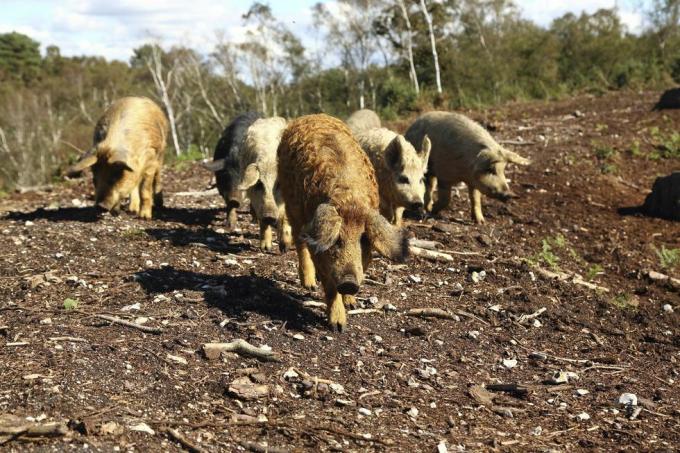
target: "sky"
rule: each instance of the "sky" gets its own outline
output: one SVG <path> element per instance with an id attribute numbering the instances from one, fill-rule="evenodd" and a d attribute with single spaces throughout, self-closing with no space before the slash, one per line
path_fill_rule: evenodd
<path id="1" fill-rule="evenodd" d="M 152 39 L 168 47 L 172 45 L 186 45 L 208 54 L 221 35 L 225 40 L 238 40 L 245 30 L 241 17 L 252 4 L 251 0 L 0 0 L 0 33 L 15 31 L 26 34 L 41 43 L 43 49 L 50 44 L 57 45 L 65 56 L 96 55 L 128 62 L 133 49 Z M 641 30 L 643 0 L 516 0 L 523 16 L 543 25 L 547 25 L 555 18 L 569 11 L 578 14 L 582 11 L 592 12 L 600 8 L 618 7 L 622 18 L 629 30 L 635 32 Z M 317 39 L 312 27 L 311 7 L 320 0 L 271 0 L 269 3 L 276 17 L 286 24 L 308 44 Z"/>

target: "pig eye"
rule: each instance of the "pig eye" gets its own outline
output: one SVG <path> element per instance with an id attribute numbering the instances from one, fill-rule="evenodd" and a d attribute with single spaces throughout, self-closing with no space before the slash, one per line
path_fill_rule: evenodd
<path id="1" fill-rule="evenodd" d="M 398 182 L 401 184 L 409 184 L 409 182 L 410 182 L 408 177 L 404 175 L 402 175 L 398 178 Z"/>

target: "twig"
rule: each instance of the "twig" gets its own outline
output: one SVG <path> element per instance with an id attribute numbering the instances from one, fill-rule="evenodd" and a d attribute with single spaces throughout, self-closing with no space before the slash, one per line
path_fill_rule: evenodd
<path id="1" fill-rule="evenodd" d="M 417 316 L 425 318 L 431 317 L 436 318 L 454 320 L 458 320 L 457 316 L 446 311 L 441 309 L 435 308 L 413 308 L 404 313 L 409 316 Z"/>
<path id="2" fill-rule="evenodd" d="M 361 308 L 356 309 L 348 310 L 347 313 L 349 315 L 365 314 L 374 313 L 382 313 L 382 311 L 378 309 L 372 308 L 365 308 L 367 309 Z"/>
<path id="3" fill-rule="evenodd" d="M 179 432 L 175 429 L 171 428 L 165 428 L 161 430 L 170 436 L 173 439 L 183 446 L 186 450 L 192 453 L 202 453 L 206 451 L 206 450 L 190 441 Z"/>
<path id="4" fill-rule="evenodd" d="M 216 188 L 214 189 L 207 190 L 201 191 L 188 191 L 171 193 L 168 195 L 183 197 L 181 196 L 189 197 L 193 196 L 194 197 L 206 197 L 220 194 Z"/>
<path id="5" fill-rule="evenodd" d="M 562 272 L 553 272 L 536 266 L 534 269 L 536 269 L 537 273 L 546 279 L 562 281 L 570 281 L 571 283 L 586 287 L 593 290 L 596 290 L 605 292 L 609 292 L 609 289 L 583 280 L 580 276 L 576 275 L 570 275 L 566 273 Z"/>
<path id="6" fill-rule="evenodd" d="M 409 245 L 412 246 L 424 249 L 435 250 L 440 247 L 444 247 L 442 243 L 437 241 L 417 239 L 418 238 L 411 238 L 409 241 Z"/>
<path id="7" fill-rule="evenodd" d="M 279 362 L 280 360 L 276 354 L 270 350 L 254 346 L 242 339 L 237 339 L 228 343 L 207 343 L 203 345 L 203 352 L 208 359 L 215 359 L 219 357 L 222 352 L 234 352 L 241 355 L 254 357 L 263 361 L 270 361 Z"/>
<path id="8" fill-rule="evenodd" d="M 456 314 L 477 320 L 488 326 L 490 323 L 483 319 L 473 314 L 466 311 L 460 310 L 456 310 Z"/>
<path id="9" fill-rule="evenodd" d="M 409 248 L 410 253 L 414 255 L 433 261 L 446 262 L 450 262 L 454 261 L 452 256 L 449 254 L 431 250 L 425 249 L 411 245 Z"/>
<path id="10" fill-rule="evenodd" d="M 56 342 L 60 341 L 77 342 L 90 342 L 86 339 L 77 337 L 63 336 L 65 337 L 51 337 L 50 336 L 49 341 L 54 341 Z"/>
<path id="11" fill-rule="evenodd" d="M 160 328 L 145 326 L 129 321 L 118 318 L 113 316 L 98 314 L 96 314 L 95 317 L 109 321 L 113 323 L 137 329 L 147 333 L 155 334 L 159 334 L 164 331 Z"/>
<path id="12" fill-rule="evenodd" d="M 546 311 L 547 311 L 547 308 L 543 307 L 531 314 L 526 314 L 522 315 L 517 318 L 517 322 L 521 324 L 527 323 L 529 321 L 536 318 Z"/>
<path id="13" fill-rule="evenodd" d="M 247 450 L 257 453 L 289 453 L 290 450 L 283 448 L 277 447 L 273 447 L 268 445 L 264 445 L 249 441 L 239 441 L 239 445 L 240 445 Z"/>
<path id="14" fill-rule="evenodd" d="M 529 146 L 534 145 L 537 143 L 535 142 L 529 141 L 509 140 L 501 140 L 500 142 L 501 144 L 505 144 L 517 146 Z"/>

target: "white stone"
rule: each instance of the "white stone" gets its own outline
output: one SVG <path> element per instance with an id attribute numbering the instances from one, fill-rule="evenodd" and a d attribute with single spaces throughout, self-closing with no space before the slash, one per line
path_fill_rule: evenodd
<path id="1" fill-rule="evenodd" d="M 618 401 L 620 405 L 629 406 L 637 406 L 638 402 L 637 396 L 635 394 L 629 393 L 622 393 L 619 398 Z"/>

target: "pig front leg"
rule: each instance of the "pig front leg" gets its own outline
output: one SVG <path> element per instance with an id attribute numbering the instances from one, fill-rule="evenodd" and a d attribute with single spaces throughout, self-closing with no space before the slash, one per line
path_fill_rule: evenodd
<path id="1" fill-rule="evenodd" d="M 433 175 L 427 175 L 426 178 L 426 188 L 424 201 L 425 207 L 426 212 L 432 212 L 434 200 L 434 195 L 437 188 L 437 178 Z"/>
<path id="2" fill-rule="evenodd" d="M 140 218 L 145 219 L 151 219 L 152 215 L 153 195 L 153 175 L 145 174 L 142 179 L 139 189 L 140 195 L 140 207 L 139 214 Z"/>
<path id="3" fill-rule="evenodd" d="M 403 213 L 405 209 L 403 206 L 399 206 L 394 209 L 394 225 L 399 228 L 401 228 L 403 223 L 402 218 L 403 220 Z"/>
<path id="4" fill-rule="evenodd" d="M 284 214 L 279 218 L 277 235 L 279 243 L 279 248 L 281 253 L 284 253 L 291 248 L 293 242 L 292 237 L 292 233 L 290 224 L 288 222 L 287 218 Z"/>
<path id="5" fill-rule="evenodd" d="M 327 320 L 331 330 L 336 330 L 341 333 L 346 327 L 347 321 L 345 308 L 342 295 L 337 292 L 337 290 L 332 282 L 324 280 L 323 284 L 325 295 L 325 299 L 327 306 Z"/>
<path id="6" fill-rule="evenodd" d="M 437 196 L 437 200 L 434 204 L 432 210 L 432 214 L 436 215 L 442 210 L 448 207 L 450 203 L 451 197 L 451 193 L 452 183 L 449 181 L 438 181 Z"/>
<path id="7" fill-rule="evenodd" d="M 140 209 L 140 195 L 141 183 L 134 188 L 130 194 L 130 200 L 128 208 L 129 212 L 135 215 L 139 215 Z"/>
<path id="8" fill-rule="evenodd" d="M 478 224 L 484 224 L 485 220 L 482 213 L 481 192 L 477 189 L 470 186 L 468 188 L 469 192 L 469 196 L 471 205 L 471 216 L 473 221 Z"/>
<path id="9" fill-rule="evenodd" d="M 227 231 L 231 231 L 235 229 L 237 225 L 237 210 L 238 204 L 229 202 L 226 209 L 227 213 L 226 219 L 227 227 Z"/>
<path id="10" fill-rule="evenodd" d="M 314 290 L 316 287 L 316 274 L 314 265 L 312 261 L 310 253 L 306 243 L 299 241 L 301 242 L 296 242 L 296 246 L 299 266 L 298 267 L 299 275 L 303 288 L 310 290 Z"/>
<path id="11" fill-rule="evenodd" d="M 263 222 L 265 221 L 260 221 L 260 247 L 262 251 L 271 251 L 272 247 L 272 228 L 270 224 Z"/>

